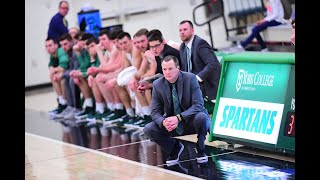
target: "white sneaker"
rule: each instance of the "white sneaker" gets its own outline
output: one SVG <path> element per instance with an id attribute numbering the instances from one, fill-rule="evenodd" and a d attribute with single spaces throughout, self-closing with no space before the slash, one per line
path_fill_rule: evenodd
<path id="1" fill-rule="evenodd" d="M 74 115 L 77 116 L 84 112 L 84 109 L 75 109 Z"/>
<path id="2" fill-rule="evenodd" d="M 236 45 L 238 46 L 233 47 L 232 46 L 229 50 L 229 52 L 235 53 L 240 52 L 242 52 L 246 50 L 240 45 Z"/>
<path id="3" fill-rule="evenodd" d="M 265 48 L 260 51 L 262 52 L 269 52 L 268 48 Z"/>
<path id="4" fill-rule="evenodd" d="M 240 49 L 244 49 L 242 45 L 238 44 L 236 47 Z"/>
<path id="5" fill-rule="evenodd" d="M 64 119 L 70 119 L 74 118 L 76 109 L 71 107 L 71 109 L 69 111 L 65 112 L 64 117 L 63 115 Z"/>
<path id="6" fill-rule="evenodd" d="M 64 118 L 65 115 L 69 113 L 69 112 L 73 110 L 73 107 L 69 106 L 66 107 L 68 108 L 66 108 L 60 113 L 55 115 L 56 118 Z"/>

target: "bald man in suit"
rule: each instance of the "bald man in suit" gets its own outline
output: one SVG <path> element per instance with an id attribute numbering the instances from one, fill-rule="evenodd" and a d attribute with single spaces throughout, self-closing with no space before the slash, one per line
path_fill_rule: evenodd
<path id="1" fill-rule="evenodd" d="M 188 20 L 183 20 L 185 21 L 180 22 L 179 29 L 179 33 L 180 37 L 183 42 L 180 47 L 181 71 L 191 72 L 195 74 L 200 85 L 201 90 L 203 94 L 203 98 L 207 96 L 214 104 L 216 98 L 220 77 L 221 69 L 221 65 L 218 60 L 215 54 L 213 49 L 206 41 L 202 39 L 198 36 L 194 34 L 194 31 L 192 22 Z M 191 63 L 188 63 L 188 54 L 190 58 Z"/>
<path id="2" fill-rule="evenodd" d="M 204 107 L 204 103 L 201 91 L 195 75 L 188 72 L 183 72 L 179 70 L 179 60 L 174 56 L 168 55 L 163 59 L 161 64 L 164 76 L 153 82 L 152 101 L 152 109 L 151 116 L 153 121 L 147 124 L 144 129 L 144 133 L 153 141 L 159 145 L 169 156 L 169 157 L 166 163 L 169 166 L 177 164 L 180 156 L 184 148 L 183 144 L 176 139 L 171 137 L 182 135 L 193 134 L 197 134 L 198 140 L 196 145 L 197 151 L 197 156 L 196 158 L 198 163 L 205 163 L 209 160 L 205 153 L 205 146 L 204 141 L 211 125 L 210 118 L 207 111 Z"/>

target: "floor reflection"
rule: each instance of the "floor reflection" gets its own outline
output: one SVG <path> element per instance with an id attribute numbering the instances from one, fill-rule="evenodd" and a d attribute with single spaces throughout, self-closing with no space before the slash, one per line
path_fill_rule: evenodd
<path id="1" fill-rule="evenodd" d="M 118 127 L 111 127 L 107 128 L 103 127 L 95 127 L 87 128 L 82 125 L 79 126 L 71 121 L 71 123 L 62 122 L 61 124 L 63 131 L 63 141 L 66 142 L 90 148 L 127 159 L 138 162 L 167 169 L 205 179 L 295 179 L 295 172 L 294 163 L 282 161 L 274 159 L 261 157 L 234 151 L 224 149 L 220 149 L 209 146 L 206 147 L 206 151 L 209 158 L 208 163 L 202 164 L 198 164 L 196 161 L 196 150 L 195 143 L 181 140 L 181 142 L 185 145 L 185 149 L 182 154 L 180 162 L 176 165 L 168 167 L 168 166 L 164 164 L 167 156 L 160 148 L 159 146 L 149 140 L 141 133 L 133 131 L 126 132 L 126 129 Z"/>
<path id="2" fill-rule="evenodd" d="M 26 132 L 35 134 L 51 138 L 103 152 L 141 163 L 159 167 L 186 174 L 205 179 L 295 179 L 295 170 L 294 163 L 279 160 L 235 151 L 206 146 L 206 152 L 209 158 L 208 164 L 198 164 L 195 158 L 196 156 L 195 143 L 181 140 L 185 147 L 178 165 L 168 167 L 165 163 L 167 156 L 157 145 L 149 140 L 139 131 L 132 130 L 127 132 L 124 128 L 115 127 L 105 128 L 95 127 L 87 128 L 83 125 L 78 125 L 72 120 L 57 122 L 51 121 L 42 113 L 26 109 Z M 26 156 L 26 162 L 28 160 Z M 77 166 L 75 163 L 73 166 Z"/>

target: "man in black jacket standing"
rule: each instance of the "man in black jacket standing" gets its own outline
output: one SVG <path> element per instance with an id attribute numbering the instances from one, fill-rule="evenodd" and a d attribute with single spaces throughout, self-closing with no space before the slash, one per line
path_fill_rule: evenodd
<path id="1" fill-rule="evenodd" d="M 218 60 L 216 56 L 212 47 L 204 40 L 198 36 L 194 34 L 194 31 L 192 22 L 188 20 L 185 20 L 179 23 L 179 33 L 180 37 L 183 42 L 180 47 L 181 69 L 183 71 L 191 72 L 195 74 L 199 83 L 202 93 L 203 97 L 208 99 L 215 103 L 218 88 L 220 77 L 221 69 L 221 65 Z"/>

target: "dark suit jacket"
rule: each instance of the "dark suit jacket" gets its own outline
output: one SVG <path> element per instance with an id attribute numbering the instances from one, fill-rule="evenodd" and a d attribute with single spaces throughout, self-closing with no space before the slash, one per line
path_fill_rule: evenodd
<path id="1" fill-rule="evenodd" d="M 213 49 L 206 41 L 195 35 L 192 44 L 191 54 L 192 68 L 192 72 L 200 77 L 204 81 L 199 83 L 203 94 L 203 96 L 208 96 L 210 100 L 215 100 L 218 88 L 220 77 L 221 69 L 221 65 L 218 60 L 215 54 Z M 180 47 L 181 69 L 183 71 L 187 71 L 187 61 L 186 44 L 182 43 Z"/>
<path id="2" fill-rule="evenodd" d="M 204 102 L 198 82 L 196 77 L 193 73 L 185 72 L 180 71 L 176 86 L 177 88 L 181 109 L 181 113 L 180 114 L 183 120 L 184 127 L 189 125 L 187 124 L 192 121 L 196 113 L 203 112 L 208 115 L 207 111 L 204 107 Z M 163 127 L 162 122 L 167 117 L 173 116 L 173 110 L 172 112 L 173 107 L 171 91 L 170 84 L 164 77 L 162 77 L 153 82 L 152 101 L 152 109 L 151 116 L 154 122 L 161 128 Z"/>

